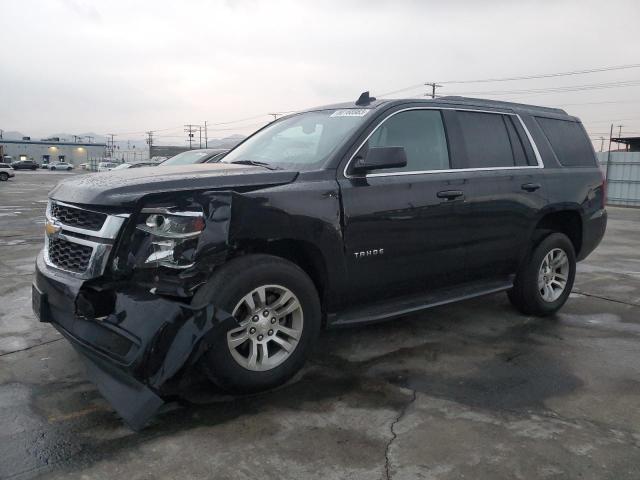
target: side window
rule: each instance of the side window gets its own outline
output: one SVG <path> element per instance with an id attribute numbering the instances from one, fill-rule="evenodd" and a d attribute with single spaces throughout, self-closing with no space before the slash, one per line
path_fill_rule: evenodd
<path id="1" fill-rule="evenodd" d="M 543 131 L 549 142 L 559 162 L 564 166 L 588 166 L 592 167 L 596 165 L 595 157 L 593 149 L 585 132 L 581 124 L 576 122 L 539 117 L 535 117 L 537 122 Z"/>
<path id="2" fill-rule="evenodd" d="M 514 167 L 516 164 L 510 136 L 504 119 L 504 115 L 480 112 L 458 111 L 457 115 L 465 145 L 470 168 Z M 524 152 L 520 153 L 524 158 Z"/>
<path id="3" fill-rule="evenodd" d="M 514 122 L 514 118 L 511 116 L 507 116 L 503 116 L 503 117 L 507 130 L 509 138 L 514 159 L 515 166 L 528 166 L 527 158 L 522 141 L 517 132 Z"/>
<path id="4" fill-rule="evenodd" d="M 407 157 L 407 163 L 406 167 L 395 169 L 385 169 L 384 172 L 394 172 L 440 170 L 449 168 L 449 156 L 441 112 L 437 110 L 409 110 L 394 115 L 378 126 L 363 148 L 400 146 L 404 147 Z"/>

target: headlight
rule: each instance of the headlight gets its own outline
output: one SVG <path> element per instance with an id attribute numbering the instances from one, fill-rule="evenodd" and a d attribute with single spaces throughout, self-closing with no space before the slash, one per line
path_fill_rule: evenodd
<path id="1" fill-rule="evenodd" d="M 193 263 L 193 256 L 198 238 L 205 226 L 204 216 L 201 212 L 191 211 L 175 211 L 168 209 L 143 209 L 137 229 L 149 234 L 150 246 L 144 264 L 155 264 L 171 268 L 189 268 Z"/>

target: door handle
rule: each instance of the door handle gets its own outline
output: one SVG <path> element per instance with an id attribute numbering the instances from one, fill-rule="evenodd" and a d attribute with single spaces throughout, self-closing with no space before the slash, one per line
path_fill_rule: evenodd
<path id="1" fill-rule="evenodd" d="M 541 186 L 541 185 L 537 183 L 526 183 L 521 185 L 521 188 L 526 191 L 531 192 L 532 192 L 542 187 Z"/>
<path id="2" fill-rule="evenodd" d="M 443 190 L 445 191 L 441 191 L 437 192 L 437 197 L 443 199 L 451 200 L 455 199 L 459 197 L 463 197 L 464 193 L 462 191 L 458 190 Z"/>

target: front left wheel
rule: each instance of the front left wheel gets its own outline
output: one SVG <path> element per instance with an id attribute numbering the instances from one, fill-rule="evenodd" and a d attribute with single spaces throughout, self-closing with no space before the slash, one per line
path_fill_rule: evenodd
<path id="1" fill-rule="evenodd" d="M 0 181 L 6 181 L 10 178 L 9 177 L 8 173 L 4 172 L 0 172 Z"/>
<path id="2" fill-rule="evenodd" d="M 210 303 L 230 313 L 238 323 L 217 336 L 201 360 L 201 364 L 206 374 L 216 385 L 230 392 L 247 393 L 273 388 L 287 381 L 300 369 L 320 329 L 321 323 L 320 301 L 314 283 L 300 267 L 284 259 L 269 255 L 253 254 L 234 259 L 219 268 L 210 279 L 195 295 L 192 304 L 199 305 Z"/>

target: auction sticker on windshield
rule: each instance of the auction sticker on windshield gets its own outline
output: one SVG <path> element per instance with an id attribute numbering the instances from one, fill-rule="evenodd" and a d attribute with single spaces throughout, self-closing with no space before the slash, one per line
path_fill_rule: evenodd
<path id="1" fill-rule="evenodd" d="M 330 117 L 361 117 L 366 115 L 371 109 L 341 109 L 337 110 L 330 115 Z"/>

